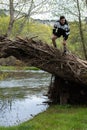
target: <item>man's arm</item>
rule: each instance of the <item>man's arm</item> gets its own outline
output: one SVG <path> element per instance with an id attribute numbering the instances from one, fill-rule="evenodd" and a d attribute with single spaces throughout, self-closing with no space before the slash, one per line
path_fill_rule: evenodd
<path id="1" fill-rule="evenodd" d="M 70 28 L 68 24 L 67 27 L 65 31 L 65 35 L 64 40 L 67 40 L 70 33 Z"/>
<path id="2" fill-rule="evenodd" d="M 70 28 L 68 24 L 67 27 L 65 31 L 65 35 L 63 37 L 63 44 L 65 45 L 70 33 Z"/>
<path id="3" fill-rule="evenodd" d="M 53 34 L 57 33 L 58 31 L 59 25 L 59 21 L 56 21 L 53 27 Z"/>

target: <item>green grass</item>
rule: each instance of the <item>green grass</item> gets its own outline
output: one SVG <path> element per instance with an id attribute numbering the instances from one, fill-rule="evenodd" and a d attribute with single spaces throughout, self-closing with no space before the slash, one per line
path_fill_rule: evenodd
<path id="1" fill-rule="evenodd" d="M 52 106 L 48 108 L 48 110 L 36 116 L 31 120 L 21 124 L 22 125 L 11 127 L 1 127 L 0 130 L 87 130 L 87 108 L 85 107 L 81 107 L 77 106 L 79 107 L 62 106 L 54 105 L 56 106 Z"/>
<path id="2" fill-rule="evenodd" d="M 38 68 L 34 67 L 22 66 L 24 67 L 18 66 L 0 66 L 0 71 L 3 70 L 40 70 Z"/>

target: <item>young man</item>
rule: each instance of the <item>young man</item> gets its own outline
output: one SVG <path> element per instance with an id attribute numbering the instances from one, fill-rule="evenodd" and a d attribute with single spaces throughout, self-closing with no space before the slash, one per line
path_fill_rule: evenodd
<path id="1" fill-rule="evenodd" d="M 57 48 L 56 43 L 56 39 L 62 36 L 63 36 L 63 42 L 64 52 L 65 54 L 67 50 L 66 47 L 66 42 L 70 33 L 70 29 L 68 23 L 65 18 L 64 16 L 60 16 L 60 19 L 57 21 L 56 22 L 54 25 L 52 38 L 52 42 L 55 48 L 56 46 Z"/>

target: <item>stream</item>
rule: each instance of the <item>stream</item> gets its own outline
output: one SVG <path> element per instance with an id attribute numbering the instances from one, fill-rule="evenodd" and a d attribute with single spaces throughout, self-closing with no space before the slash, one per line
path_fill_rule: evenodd
<path id="1" fill-rule="evenodd" d="M 46 96 L 42 96 L 47 93 L 49 84 L 50 84 L 51 75 L 48 73 L 40 70 L 36 71 L 32 70 L 14 70 L 12 71 L 6 70 L 2 71 L 0 71 L 0 75 L 1 79 L 0 80 L 0 126 L 10 126 L 17 125 L 32 118 L 39 113 L 45 111 L 49 106 L 43 102 L 48 101 L 48 99 Z"/>

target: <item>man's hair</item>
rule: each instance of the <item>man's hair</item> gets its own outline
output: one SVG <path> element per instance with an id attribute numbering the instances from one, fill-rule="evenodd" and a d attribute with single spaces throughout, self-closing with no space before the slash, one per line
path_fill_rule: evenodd
<path id="1" fill-rule="evenodd" d="M 60 16 L 60 20 L 63 19 L 65 19 L 65 16 Z"/>
<path id="2" fill-rule="evenodd" d="M 65 19 L 65 24 L 67 24 L 68 26 L 68 22 L 65 17 L 66 16 L 60 16 L 60 20 L 63 19 Z"/>

